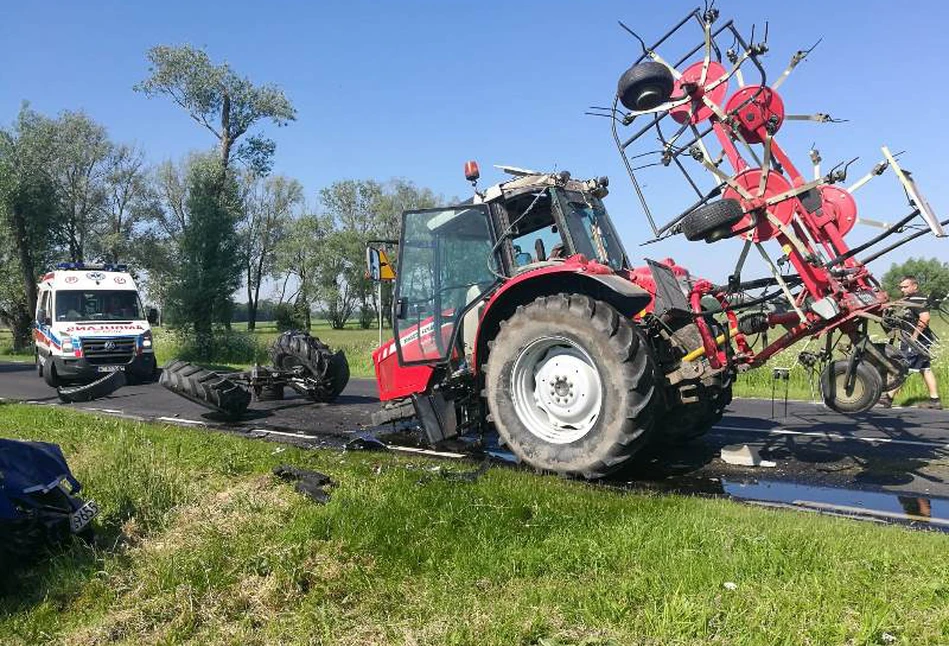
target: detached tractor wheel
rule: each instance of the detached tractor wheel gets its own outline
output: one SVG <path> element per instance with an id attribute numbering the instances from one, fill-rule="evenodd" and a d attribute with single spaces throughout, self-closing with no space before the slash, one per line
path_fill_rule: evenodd
<path id="1" fill-rule="evenodd" d="M 823 399 L 826 405 L 833 410 L 845 414 L 850 414 L 864 412 L 872 408 L 878 401 L 882 393 L 882 383 L 880 375 L 874 367 L 866 362 L 860 361 L 856 367 L 853 386 L 849 393 L 846 387 L 849 360 L 839 360 L 827 364 L 821 376 L 821 388 Z"/>
<path id="2" fill-rule="evenodd" d="M 652 110 L 667 102 L 671 97 L 675 82 L 673 75 L 665 65 L 654 61 L 648 61 L 633 66 L 622 75 L 618 83 L 617 94 L 622 105 L 630 110 L 638 112 Z"/>
<path id="3" fill-rule="evenodd" d="M 174 360 L 164 366 L 160 379 L 160 384 L 169 390 L 198 404 L 218 412 L 231 419 L 239 418 L 246 411 L 251 399 L 251 393 L 227 377 L 184 361 Z"/>
<path id="4" fill-rule="evenodd" d="M 874 345 L 887 359 L 892 364 L 897 368 L 896 371 L 888 370 L 886 366 L 873 355 L 868 353 L 864 355 L 865 360 L 877 369 L 881 377 L 883 391 L 888 392 L 896 389 L 903 385 L 908 375 L 909 366 L 904 356 L 897 348 L 890 344 L 882 343 L 875 343 Z"/>
<path id="5" fill-rule="evenodd" d="M 703 205 L 688 214 L 680 223 L 680 229 L 687 239 L 691 241 L 704 240 L 709 243 L 732 236 L 731 227 L 744 217 L 744 209 L 737 200 L 727 198 Z"/>
<path id="6" fill-rule="evenodd" d="M 535 468 L 591 479 L 602 477 L 621 468 L 647 442 L 659 402 L 653 359 L 637 327 L 608 304 L 582 295 L 558 295 L 543 297 L 519 308 L 502 326 L 492 345 L 486 368 L 486 395 L 490 416 L 503 440 L 519 458 Z"/>
<path id="7" fill-rule="evenodd" d="M 347 384 L 350 376 L 348 362 L 343 351 L 333 353 L 326 344 L 304 332 L 296 331 L 287 331 L 280 335 L 274 342 L 269 351 L 274 367 L 283 370 L 296 370 L 307 381 L 307 387 L 303 387 L 290 382 L 291 387 L 314 401 L 321 402 L 332 402 L 343 390 Z"/>

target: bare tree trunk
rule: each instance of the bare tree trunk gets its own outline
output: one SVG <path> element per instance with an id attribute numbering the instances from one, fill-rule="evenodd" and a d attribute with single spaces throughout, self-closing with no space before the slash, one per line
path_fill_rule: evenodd
<path id="1" fill-rule="evenodd" d="M 233 142 L 230 131 L 230 98 L 228 94 L 224 92 L 221 113 L 221 159 L 224 169 L 228 168 L 230 153 Z"/>

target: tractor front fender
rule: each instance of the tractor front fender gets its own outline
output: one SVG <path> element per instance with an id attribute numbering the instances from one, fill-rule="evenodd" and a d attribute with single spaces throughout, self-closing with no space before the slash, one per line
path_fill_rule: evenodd
<path id="1" fill-rule="evenodd" d="M 581 265 L 577 268 L 571 267 L 569 262 L 560 267 L 549 267 L 523 273 L 506 282 L 488 299 L 480 320 L 473 359 L 473 367 L 478 373 L 488 358 L 488 342 L 494 338 L 500 329 L 500 323 L 511 316 L 519 306 L 529 303 L 540 297 L 558 294 L 582 294 L 610 304 L 623 316 L 633 317 L 647 307 L 653 298 L 648 292 L 619 275 L 598 264 Z"/>

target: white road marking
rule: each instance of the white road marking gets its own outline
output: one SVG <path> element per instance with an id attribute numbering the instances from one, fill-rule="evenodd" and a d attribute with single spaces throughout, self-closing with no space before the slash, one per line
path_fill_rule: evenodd
<path id="1" fill-rule="evenodd" d="M 112 409 L 104 408 L 98 408 L 90 407 L 86 409 L 94 411 L 106 413 L 115 415 L 118 414 L 122 414 L 121 410 Z"/>
<path id="2" fill-rule="evenodd" d="M 849 514 L 864 515 L 869 515 L 883 518 L 924 523 L 949 527 L 949 520 L 936 517 L 931 517 L 859 507 L 841 505 L 803 500 L 795 500 L 792 504 L 797 506 L 825 511 L 831 511 Z"/>
<path id="3" fill-rule="evenodd" d="M 192 425 L 204 426 L 208 425 L 205 422 L 173 417 L 161 416 L 156 419 L 168 422 L 177 424 Z"/>
<path id="4" fill-rule="evenodd" d="M 852 440 L 865 442 L 873 444 L 895 444 L 933 448 L 949 450 L 949 443 L 931 442 L 919 440 L 905 440 L 881 437 L 864 437 L 837 433 L 810 431 L 795 431 L 787 429 L 763 429 L 727 426 L 715 426 L 712 430 L 733 431 L 771 435 L 790 435 L 810 437 L 816 437 L 835 440 Z"/>
<path id="5" fill-rule="evenodd" d="M 266 429 L 260 428 L 262 429 L 253 429 L 247 432 L 250 433 L 262 433 L 296 438 L 301 439 L 320 439 L 320 435 L 309 435 L 301 433 L 293 433 L 283 432 Z"/>

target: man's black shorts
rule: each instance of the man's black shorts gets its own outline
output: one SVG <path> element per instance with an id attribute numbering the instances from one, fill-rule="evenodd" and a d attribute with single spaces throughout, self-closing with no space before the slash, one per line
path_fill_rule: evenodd
<path id="1" fill-rule="evenodd" d="M 910 371 L 919 372 L 931 369 L 931 362 L 930 357 L 920 354 L 907 354 L 905 357 Z"/>

